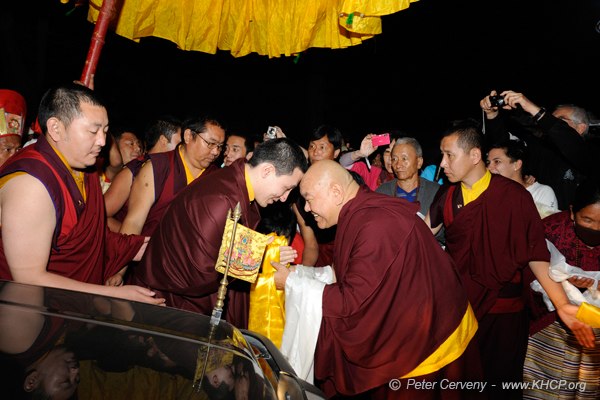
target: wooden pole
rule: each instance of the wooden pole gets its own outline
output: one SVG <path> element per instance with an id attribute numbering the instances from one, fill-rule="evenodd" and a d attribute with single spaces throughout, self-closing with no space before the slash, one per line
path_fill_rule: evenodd
<path id="1" fill-rule="evenodd" d="M 100 54 L 105 41 L 106 32 L 111 19 L 115 14 L 116 0 L 104 0 L 101 8 L 99 14 L 92 37 L 89 50 L 80 81 L 86 86 L 90 87 L 92 77 L 95 73 Z"/>

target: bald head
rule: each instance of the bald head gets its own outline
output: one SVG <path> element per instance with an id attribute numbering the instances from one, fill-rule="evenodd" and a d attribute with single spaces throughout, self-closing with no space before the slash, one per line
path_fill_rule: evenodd
<path id="1" fill-rule="evenodd" d="M 305 210 L 312 213 L 319 227 L 323 229 L 337 224 L 340 211 L 345 204 L 356 196 L 359 186 L 353 179 L 349 172 L 338 163 L 331 160 L 322 160 L 311 165 L 300 183 L 300 190 L 301 194 L 306 200 Z"/>

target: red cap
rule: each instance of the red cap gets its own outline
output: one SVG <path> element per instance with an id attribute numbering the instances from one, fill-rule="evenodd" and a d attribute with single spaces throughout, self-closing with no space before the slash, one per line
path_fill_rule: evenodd
<path id="1" fill-rule="evenodd" d="M 23 132 L 23 124 L 25 121 L 27 108 L 25 99 L 22 95 L 15 91 L 7 89 L 0 89 L 0 107 L 3 111 L 3 115 L 0 115 L 0 136 L 9 135 L 15 135 L 22 136 Z"/>

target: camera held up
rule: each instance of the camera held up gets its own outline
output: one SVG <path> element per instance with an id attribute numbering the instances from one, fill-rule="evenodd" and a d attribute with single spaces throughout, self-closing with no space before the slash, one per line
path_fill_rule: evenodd
<path id="1" fill-rule="evenodd" d="M 490 95 L 489 98 L 490 102 L 492 107 L 503 107 L 506 103 L 505 104 L 505 99 L 503 96 L 499 95 Z"/>

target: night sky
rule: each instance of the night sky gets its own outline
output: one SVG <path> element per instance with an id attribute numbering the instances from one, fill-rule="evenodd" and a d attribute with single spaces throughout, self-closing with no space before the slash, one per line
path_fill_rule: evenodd
<path id="1" fill-rule="evenodd" d="M 365 134 L 400 129 L 418 138 L 426 146 L 436 147 L 440 131 L 451 120 L 468 117 L 481 118 L 479 100 L 492 89 L 521 91 L 535 103 L 549 107 L 561 103 L 576 103 L 600 116 L 600 86 L 599 82 L 600 36 L 595 30 L 600 14 L 600 1 L 506 0 L 500 2 L 420 0 L 408 9 L 383 18 L 383 33 L 357 46 L 342 50 L 308 49 L 296 61 L 294 57 L 270 58 L 254 54 L 235 59 L 228 51 L 211 54 L 180 51 L 171 42 L 149 37 L 138 44 L 109 32 L 97 69 L 95 90 L 108 101 L 111 123 L 124 122 L 139 130 L 150 117 L 167 113 L 183 118 L 190 113 L 208 114 L 222 121 L 230 131 L 260 134 L 270 125 L 280 125 L 288 135 L 305 146 L 308 133 L 321 123 L 336 125 L 356 145 Z M 80 78 L 94 25 L 86 21 L 87 7 L 81 7 L 68 14 L 74 3 L 63 5 L 57 0 L 13 1 L 0 11 L 0 88 L 14 89 L 25 95 L 32 119 L 42 94 L 51 85 Z"/>

